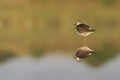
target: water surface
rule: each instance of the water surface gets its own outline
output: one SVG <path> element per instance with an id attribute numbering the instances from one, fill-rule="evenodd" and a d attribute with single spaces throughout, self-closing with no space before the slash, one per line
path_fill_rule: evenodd
<path id="1" fill-rule="evenodd" d="M 81 62 L 77 62 L 72 58 L 70 56 L 56 55 L 48 55 L 50 56 L 43 57 L 40 59 L 36 59 L 29 57 L 25 57 L 13 59 L 6 61 L 8 62 L 2 63 L 0 65 L 0 80 L 119 80 L 120 78 L 119 73 L 120 75 L 120 56 L 119 56 L 103 65 L 99 67 L 95 68 L 88 65 L 83 61 Z"/>

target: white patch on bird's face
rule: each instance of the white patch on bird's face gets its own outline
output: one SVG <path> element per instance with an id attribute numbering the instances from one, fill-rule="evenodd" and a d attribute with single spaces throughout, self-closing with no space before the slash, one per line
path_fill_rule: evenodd
<path id="1" fill-rule="evenodd" d="M 81 22 L 77 22 L 76 25 L 82 24 L 81 23 Z"/>
<path id="2" fill-rule="evenodd" d="M 89 30 L 92 30 L 91 26 L 90 28 L 89 26 Z"/>

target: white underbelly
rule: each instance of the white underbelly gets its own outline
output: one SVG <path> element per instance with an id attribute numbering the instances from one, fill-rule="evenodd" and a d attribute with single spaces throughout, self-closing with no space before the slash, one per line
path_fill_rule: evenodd
<path id="1" fill-rule="evenodd" d="M 92 33 L 94 32 L 88 32 L 80 33 L 76 32 L 80 35 L 82 36 L 86 36 L 85 37 L 91 34 Z"/>

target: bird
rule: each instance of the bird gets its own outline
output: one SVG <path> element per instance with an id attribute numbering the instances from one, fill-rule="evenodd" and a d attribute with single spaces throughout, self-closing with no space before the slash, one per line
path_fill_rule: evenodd
<path id="1" fill-rule="evenodd" d="M 90 34 L 95 32 L 95 29 L 92 29 L 89 25 L 82 23 L 83 22 L 79 20 L 75 25 L 77 34 L 82 36 L 85 37 L 89 35 L 90 35 Z"/>
<path id="2" fill-rule="evenodd" d="M 77 34 L 83 36 L 84 38 L 84 45 L 87 46 L 86 39 L 86 37 L 92 33 L 96 32 L 95 31 L 95 29 L 92 29 L 89 25 L 82 23 L 82 21 L 80 19 L 79 22 L 78 20 L 76 24 L 74 24 L 76 28 L 77 29 L 75 29 Z"/>
<path id="3" fill-rule="evenodd" d="M 83 59 L 87 58 L 88 57 L 93 53 L 95 52 L 95 51 L 85 46 L 83 47 L 81 47 L 76 50 L 76 54 L 74 58 L 79 62 L 80 61 Z"/>

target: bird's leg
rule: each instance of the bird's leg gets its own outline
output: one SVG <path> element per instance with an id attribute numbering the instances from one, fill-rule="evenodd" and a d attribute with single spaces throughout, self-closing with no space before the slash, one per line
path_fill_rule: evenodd
<path id="1" fill-rule="evenodd" d="M 87 38 L 85 35 L 84 40 L 84 46 L 87 46 L 86 38 Z"/>

